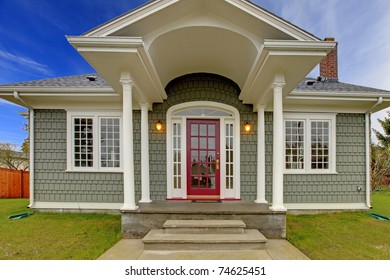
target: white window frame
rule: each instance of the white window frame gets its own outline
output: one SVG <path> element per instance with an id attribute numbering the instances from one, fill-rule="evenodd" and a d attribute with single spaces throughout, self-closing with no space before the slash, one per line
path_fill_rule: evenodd
<path id="1" fill-rule="evenodd" d="M 220 199 L 240 199 L 240 115 L 237 109 L 231 106 L 221 103 L 205 101 L 197 101 L 193 102 L 188 102 L 175 105 L 168 109 L 167 114 L 167 199 L 187 199 L 187 178 L 186 135 L 186 120 L 191 118 L 202 119 L 216 119 L 220 120 L 220 139 L 221 143 L 220 148 L 220 182 L 221 186 L 220 191 Z M 173 153 L 172 149 L 173 141 L 172 131 L 173 123 L 181 123 L 181 158 L 182 162 L 181 167 L 181 189 L 173 189 Z M 226 170 L 225 161 L 226 155 L 225 144 L 226 138 L 225 125 L 232 122 L 234 126 L 234 180 L 233 184 L 234 188 L 229 190 L 225 188 L 226 182 Z M 221 117 L 211 116 L 173 116 L 178 112 L 192 108 L 207 108 L 230 112 L 232 116 Z"/>
<path id="2" fill-rule="evenodd" d="M 123 148 L 122 115 L 122 111 L 78 111 L 68 110 L 67 113 L 67 168 L 66 172 L 101 172 L 110 173 L 123 172 L 123 158 L 122 154 Z M 101 146 L 100 119 L 102 118 L 119 118 L 120 126 L 120 167 L 101 167 L 100 150 Z M 93 119 L 93 167 L 75 167 L 74 150 L 74 118 L 89 118 Z"/>
<path id="3" fill-rule="evenodd" d="M 283 144 L 284 164 L 283 166 L 285 174 L 336 174 L 336 113 L 284 113 L 284 117 Z M 329 169 L 311 169 L 311 121 L 326 121 L 330 123 L 329 128 Z M 304 169 L 286 169 L 286 121 L 304 121 Z"/>

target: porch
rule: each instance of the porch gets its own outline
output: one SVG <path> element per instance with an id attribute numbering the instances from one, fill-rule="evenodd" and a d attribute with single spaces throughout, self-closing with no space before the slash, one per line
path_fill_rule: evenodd
<path id="1" fill-rule="evenodd" d="M 246 229 L 258 229 L 266 238 L 277 239 L 286 238 L 286 211 L 274 211 L 269 209 L 269 205 L 246 201 L 197 202 L 188 200 L 186 201 L 154 201 L 150 203 L 139 203 L 138 209 L 134 210 L 121 210 L 122 234 L 124 238 L 142 238 L 152 229 L 162 229 L 165 221 L 170 220 L 241 220 L 246 224 Z"/>

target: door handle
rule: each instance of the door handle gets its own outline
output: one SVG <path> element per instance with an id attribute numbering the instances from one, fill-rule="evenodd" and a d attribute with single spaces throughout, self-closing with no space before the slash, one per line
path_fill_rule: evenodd
<path id="1" fill-rule="evenodd" d="M 219 170 L 220 168 L 220 162 L 218 158 L 216 161 L 216 170 Z"/>

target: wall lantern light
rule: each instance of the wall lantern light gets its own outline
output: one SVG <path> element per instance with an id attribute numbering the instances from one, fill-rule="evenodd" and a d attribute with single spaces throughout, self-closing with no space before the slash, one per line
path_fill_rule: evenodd
<path id="1" fill-rule="evenodd" d="M 246 122 L 244 126 L 245 133 L 246 132 L 250 132 L 251 130 L 251 124 L 248 122 Z"/>
<path id="2" fill-rule="evenodd" d="M 161 121 L 159 120 L 155 125 L 157 131 L 161 131 L 162 130 L 162 126 L 163 126 Z"/>

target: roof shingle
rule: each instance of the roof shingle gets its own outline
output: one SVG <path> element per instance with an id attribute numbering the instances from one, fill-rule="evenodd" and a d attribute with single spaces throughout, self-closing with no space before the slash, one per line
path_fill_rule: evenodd
<path id="1" fill-rule="evenodd" d="M 4 85 L 0 85 L 0 87 L 70 87 L 81 88 L 86 87 L 91 88 L 100 88 L 111 87 L 103 78 L 96 74 L 86 74 L 82 75 L 68 76 L 62 77 L 45 79 L 14 83 Z M 93 81 L 92 81 L 86 77 L 92 77 L 94 76 L 97 78 Z"/>

